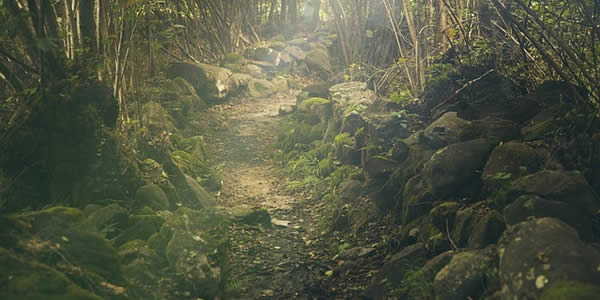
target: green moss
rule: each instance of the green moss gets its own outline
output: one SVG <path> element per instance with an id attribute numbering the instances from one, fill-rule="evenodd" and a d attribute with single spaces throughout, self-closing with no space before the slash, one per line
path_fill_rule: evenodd
<path id="1" fill-rule="evenodd" d="M 548 119 L 533 125 L 529 127 L 525 127 L 522 132 L 525 140 L 528 141 L 534 140 L 542 138 L 546 135 L 553 131 L 555 128 L 554 119 Z"/>
<path id="2" fill-rule="evenodd" d="M 85 217 L 80 209 L 61 206 L 55 206 L 43 210 L 28 212 L 20 214 L 16 214 L 12 216 L 17 219 L 21 219 L 31 224 L 34 232 L 45 229 L 49 226 L 57 224 L 61 224 L 70 225 L 79 223 L 85 220 Z"/>
<path id="3" fill-rule="evenodd" d="M 398 297 L 402 299 L 434 299 L 434 293 L 432 281 L 429 278 L 428 274 L 420 269 L 416 269 L 406 271 L 406 272 L 400 284 L 400 288 L 392 290 L 389 296 L 394 296 Z"/>
<path id="4" fill-rule="evenodd" d="M 196 156 L 191 154 L 184 151 L 174 151 L 171 155 L 175 163 L 185 174 L 190 176 L 198 181 L 205 188 L 210 191 L 215 191 L 221 189 L 221 180 L 201 159 Z"/>
<path id="5" fill-rule="evenodd" d="M 600 286 L 590 284 L 573 281 L 568 281 L 564 280 L 562 281 L 558 281 L 552 284 L 545 290 L 540 299 L 543 300 L 558 300 L 567 299 L 590 300 L 598 299 L 598 295 L 600 295 Z"/>
<path id="6" fill-rule="evenodd" d="M 138 215 L 132 216 L 129 220 L 132 225 L 117 237 L 115 241 L 115 245 L 120 246 L 130 241 L 138 239 L 141 240 L 146 240 L 155 233 L 160 231 L 162 225 L 165 221 L 163 217 L 154 215 Z"/>
<path id="7" fill-rule="evenodd" d="M 326 177 L 333 172 L 334 168 L 334 166 L 330 158 L 325 158 L 318 163 L 318 171 L 321 176 Z"/>
<path id="8" fill-rule="evenodd" d="M 0 268 L 4 274 L 0 285 L 0 298 L 5 299 L 12 299 L 35 300 L 39 299 L 56 300 L 98 300 L 103 299 L 90 292 L 83 289 L 76 285 L 63 274 L 45 265 L 39 264 L 34 262 L 30 259 L 25 259 L 17 256 L 7 250 L 0 248 Z"/>
<path id="9" fill-rule="evenodd" d="M 234 53 L 229 53 L 225 55 L 222 61 L 223 66 L 224 65 L 228 64 L 233 65 L 245 65 L 246 63 L 246 61 L 244 57 L 238 54 Z"/>
<path id="10" fill-rule="evenodd" d="M 65 257 L 72 263 L 81 265 L 86 269 L 101 276 L 106 280 L 114 282 L 122 282 L 120 267 L 120 259 L 115 248 L 108 241 L 98 234 L 77 229 L 66 231 L 61 239 L 61 246 L 65 252 Z"/>
<path id="11" fill-rule="evenodd" d="M 349 133 L 344 133 L 337 135 L 334 139 L 334 143 L 337 147 L 345 145 L 352 144 L 352 138 Z"/>

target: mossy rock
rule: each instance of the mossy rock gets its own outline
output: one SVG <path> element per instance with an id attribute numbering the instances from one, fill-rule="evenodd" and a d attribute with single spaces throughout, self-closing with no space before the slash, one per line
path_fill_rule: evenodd
<path id="1" fill-rule="evenodd" d="M 417 175 L 408 180 L 404 188 L 402 195 L 401 220 L 403 224 L 407 224 L 419 217 L 427 214 L 430 210 L 435 198 L 427 186 L 425 181 L 422 175 Z"/>
<path id="2" fill-rule="evenodd" d="M 100 208 L 96 210 L 87 218 L 87 222 L 91 223 L 99 232 L 105 233 L 107 238 L 112 238 L 128 226 L 129 217 L 128 213 L 125 209 L 120 206 L 116 204 L 112 204 Z"/>
<path id="3" fill-rule="evenodd" d="M 454 227 L 456 216 L 456 214 L 462 205 L 456 202 L 445 202 L 433 208 L 430 212 L 430 215 L 432 222 L 436 228 L 442 232 L 452 231 Z M 448 228 L 445 227 L 448 226 Z"/>
<path id="4" fill-rule="evenodd" d="M 276 88 L 270 81 L 262 79 L 251 79 L 248 83 L 248 93 L 251 97 L 260 99 L 261 98 L 265 98 L 272 95 L 276 93 Z"/>
<path id="5" fill-rule="evenodd" d="M 469 237 L 467 244 L 469 248 L 482 248 L 488 245 L 496 243 L 506 228 L 503 215 L 496 211 L 493 210 L 488 213 L 476 223 Z"/>
<path id="6" fill-rule="evenodd" d="M 593 300 L 597 299 L 600 294 L 600 287 L 596 285 L 574 281 L 562 280 L 556 282 L 552 284 L 546 289 L 541 296 L 540 300 L 557 300 L 568 299 L 589 300 Z"/>
<path id="7" fill-rule="evenodd" d="M 116 250 L 109 241 L 98 234 L 78 229 L 70 229 L 63 233 L 61 237 L 56 241 L 61 244 L 61 248 L 64 250 L 63 254 L 68 261 L 76 265 L 80 265 L 85 269 L 101 276 L 106 280 L 115 283 L 120 283 L 124 281 L 120 269 L 120 259 Z"/>
<path id="8" fill-rule="evenodd" d="M 50 225 L 63 226 L 67 227 L 81 222 L 85 220 L 85 217 L 81 210 L 76 208 L 60 206 L 55 206 L 42 210 L 23 213 L 13 215 L 12 217 L 22 220 L 30 224 L 33 232 L 36 232 L 47 229 Z"/>
<path id="9" fill-rule="evenodd" d="M 149 129 L 151 133 L 155 133 L 157 134 L 164 131 L 169 132 L 174 132 L 176 128 L 173 124 L 174 120 L 169 113 L 161 104 L 152 101 L 147 103 L 143 104 L 142 108 L 143 124 Z"/>
<path id="10" fill-rule="evenodd" d="M 163 217 L 155 215 L 136 215 L 130 217 L 130 222 L 131 226 L 121 233 L 114 241 L 115 245 L 120 246 L 130 241 L 135 240 L 146 240 L 155 233 L 160 231 L 162 224 L 166 221 Z"/>
<path id="11" fill-rule="evenodd" d="M 190 176 L 198 181 L 201 185 L 205 187 L 211 191 L 218 191 L 221 187 L 221 179 L 208 167 L 204 161 L 203 161 L 197 156 L 184 151 L 175 151 L 171 153 L 171 156 L 176 165 L 180 168 L 183 173 Z"/>
<path id="12" fill-rule="evenodd" d="M 235 207 L 227 210 L 227 213 L 232 217 L 234 222 L 255 226 L 260 225 L 266 227 L 271 227 L 271 217 L 268 211 L 264 208 L 250 207 L 243 206 L 241 207 Z"/>
<path id="13" fill-rule="evenodd" d="M 0 248 L 0 269 L 2 269 L 3 279 L 0 283 L 0 298 L 5 299 L 12 299 L 35 300 L 39 299 L 56 300 L 98 300 L 102 299 L 91 292 L 83 289 L 75 284 L 63 274 L 45 265 L 33 261 L 29 258 L 21 257 L 5 249 Z"/>
<path id="14" fill-rule="evenodd" d="M 156 268 L 159 268 L 161 264 L 161 260 L 160 258 L 154 249 L 150 248 L 146 242 L 142 240 L 134 240 L 126 243 L 120 246 L 118 250 L 118 253 L 121 259 L 122 265 L 127 265 L 131 263 L 136 260 L 141 259 L 146 261 Z"/>
<path id="15" fill-rule="evenodd" d="M 306 54 L 305 61 L 308 66 L 312 71 L 317 72 L 325 71 L 327 72 L 331 72 L 332 68 L 329 54 L 327 50 L 322 48 L 316 48 L 311 50 Z"/>
<path id="16" fill-rule="evenodd" d="M 335 168 L 332 161 L 328 158 L 324 158 L 317 164 L 318 172 L 322 177 L 326 177 L 330 175 L 335 169 Z"/>
<path id="17" fill-rule="evenodd" d="M 296 107 L 299 112 L 310 114 L 317 117 L 322 121 L 329 119 L 333 111 L 330 101 L 323 98 L 314 97 L 305 99 Z"/>
<path id="18" fill-rule="evenodd" d="M 167 210 L 169 209 L 170 205 L 169 201 L 166 195 L 158 185 L 154 184 L 148 184 L 139 188 L 136 193 L 135 198 L 136 207 L 140 208 L 147 206 L 151 208 L 156 211 Z"/>

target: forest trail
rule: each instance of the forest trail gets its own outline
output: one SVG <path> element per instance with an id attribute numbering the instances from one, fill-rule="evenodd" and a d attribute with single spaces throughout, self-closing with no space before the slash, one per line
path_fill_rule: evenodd
<path id="1" fill-rule="evenodd" d="M 272 159 L 279 120 L 278 110 L 281 105 L 295 104 L 295 93 L 292 91 L 263 99 L 241 98 L 210 108 L 215 112 L 223 114 L 227 124 L 224 129 L 207 139 L 215 165 L 219 165 L 223 183 L 222 192 L 218 198 L 218 205 L 228 209 L 247 207 L 265 208 L 272 218 L 272 227 L 255 226 L 242 224 L 234 224 L 231 229 L 231 256 L 232 275 L 231 286 L 225 288 L 226 291 L 237 290 L 231 297 L 241 299 L 284 299 L 297 298 L 303 294 L 304 284 L 327 271 L 328 266 L 311 261 L 316 256 L 313 243 L 318 235 L 318 217 L 319 206 L 312 203 L 308 194 L 286 192 L 285 187 L 287 180 L 277 162 Z"/>

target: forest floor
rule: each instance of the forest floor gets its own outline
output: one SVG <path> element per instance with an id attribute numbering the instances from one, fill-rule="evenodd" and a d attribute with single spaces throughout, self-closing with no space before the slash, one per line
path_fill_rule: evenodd
<path id="1" fill-rule="evenodd" d="M 321 217 L 326 206 L 308 192 L 291 192 L 284 187 L 290 179 L 286 176 L 279 162 L 273 159 L 278 126 L 281 118 L 278 113 L 279 106 L 286 104 L 295 104 L 295 91 L 269 97 L 265 99 L 237 98 L 230 102 L 212 107 L 212 112 L 223 116 L 227 125 L 206 138 L 213 163 L 219 167 L 223 182 L 222 191 L 218 198 L 218 205 L 227 208 L 247 206 L 267 209 L 272 219 L 272 226 L 254 226 L 242 224 L 234 224 L 231 229 L 231 250 L 232 280 L 227 290 L 238 290 L 232 298 L 241 299 L 323 299 L 357 297 L 368 281 L 372 265 L 354 269 L 357 280 L 344 281 L 339 288 L 332 281 L 333 271 L 339 262 L 332 258 L 330 238 L 323 229 Z"/>

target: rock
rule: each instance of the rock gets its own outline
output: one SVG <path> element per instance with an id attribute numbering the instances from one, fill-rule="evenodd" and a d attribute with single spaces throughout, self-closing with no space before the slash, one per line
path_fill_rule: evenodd
<path id="1" fill-rule="evenodd" d="M 225 280 L 225 272 L 227 268 L 229 241 L 228 233 L 229 221 L 225 218 L 208 209 L 194 210 L 187 208 L 179 208 L 169 217 L 161 229 L 161 233 L 165 232 L 169 239 L 165 252 L 169 266 L 177 273 L 183 288 L 194 288 L 199 297 L 214 299 Z"/>
<path id="2" fill-rule="evenodd" d="M 280 52 L 280 60 L 279 67 L 286 67 L 290 66 L 294 63 L 294 59 L 291 55 L 286 52 Z"/>
<path id="3" fill-rule="evenodd" d="M 382 144 L 385 149 L 388 149 L 392 146 L 393 140 L 406 138 L 409 136 L 409 132 L 406 120 L 401 116 L 388 113 L 363 113 L 361 115 L 366 124 L 366 132 L 372 141 L 377 141 L 377 144 Z"/>
<path id="4" fill-rule="evenodd" d="M 129 216 L 127 211 L 119 205 L 115 204 L 111 204 L 100 208 L 94 211 L 87 219 L 99 232 L 104 232 L 107 238 L 112 238 L 120 233 L 124 229 L 128 226 L 128 220 Z"/>
<path id="5" fill-rule="evenodd" d="M 471 141 L 452 144 L 436 152 L 425 165 L 423 172 L 425 180 L 433 193 L 436 197 L 441 198 L 447 197 L 456 194 L 464 187 L 473 181 L 479 180 L 477 171 L 483 168 L 491 148 L 490 144 L 484 139 L 477 139 Z"/>
<path id="6" fill-rule="evenodd" d="M 587 220 L 596 218 L 600 208 L 600 203 L 598 198 L 581 173 L 576 171 L 569 172 L 561 171 L 544 170 L 519 178 L 510 184 L 506 193 L 499 197 L 498 202 L 501 204 L 510 204 L 519 196 L 528 194 L 537 195 L 547 200 L 563 202 L 574 208 L 581 213 L 581 217 L 584 225 Z M 589 228 L 581 232 L 585 239 L 590 239 L 589 232 L 593 232 L 598 229 L 598 224 L 594 224 L 595 228 Z M 566 210 L 563 219 L 570 219 L 569 214 L 573 210 Z"/>
<path id="7" fill-rule="evenodd" d="M 218 191 L 221 187 L 221 180 L 206 164 L 200 157 L 200 155 L 194 155 L 184 151 L 178 150 L 171 153 L 171 158 L 179 169 L 185 174 L 197 180 L 202 186 L 211 191 Z M 184 200 L 190 200 L 189 198 Z"/>
<path id="8" fill-rule="evenodd" d="M 402 194 L 402 209 L 401 216 L 402 224 L 407 224 L 419 217 L 428 213 L 435 198 L 433 196 L 422 175 L 416 175 L 408 180 L 405 185 Z"/>
<path id="9" fill-rule="evenodd" d="M 304 60 L 312 72 L 320 72 L 324 71 L 327 72 L 331 72 L 332 68 L 329 54 L 327 50 L 322 48 L 317 48 L 309 51 L 306 55 Z"/>
<path id="10" fill-rule="evenodd" d="M 375 101 L 376 97 L 375 93 L 371 90 L 367 88 L 367 83 L 363 82 L 347 82 L 334 85 L 329 88 L 330 99 L 339 107 L 341 111 L 345 111 L 348 107 L 353 106 L 357 107 L 362 106 L 366 107 L 371 104 Z"/>
<path id="11" fill-rule="evenodd" d="M 254 49 L 254 56 L 250 58 L 252 59 L 271 63 L 275 66 L 279 65 L 280 55 L 280 53 L 270 48 L 263 47 L 259 47 Z"/>
<path id="12" fill-rule="evenodd" d="M 241 206 L 239 207 L 234 207 L 227 210 L 227 212 L 232 218 L 234 222 L 255 226 L 261 225 L 265 227 L 271 227 L 271 217 L 268 211 L 264 208 L 254 207 Z"/>
<path id="13" fill-rule="evenodd" d="M 514 140 L 519 140 L 521 137 L 521 131 L 518 125 L 514 122 L 510 120 L 506 120 L 488 116 L 482 119 L 471 121 L 470 126 L 463 128 L 459 135 L 459 141 L 465 141 L 480 138 L 486 138 L 493 144 L 497 144 L 501 142 L 506 142 Z"/>
<path id="14" fill-rule="evenodd" d="M 550 284 L 548 288 L 544 292 L 541 296 L 540 300 L 549 300 L 572 299 L 589 300 L 593 300 L 597 299 L 600 294 L 600 287 L 597 285 L 587 284 L 579 282 L 565 280 L 561 280 Z"/>
<path id="15" fill-rule="evenodd" d="M 0 284 L 0 298 L 5 299 L 39 299 L 58 300 L 67 299 L 90 300 L 99 300 L 103 298 L 97 296 L 90 291 L 85 290 L 77 285 L 62 273 L 45 265 L 35 262 L 30 258 L 22 257 L 15 254 L 6 249 L 0 248 L 0 266 L 4 278 Z"/>
<path id="16" fill-rule="evenodd" d="M 236 73 L 232 74 L 232 81 L 236 87 L 240 88 L 245 87 L 247 88 L 248 84 L 249 81 L 252 80 L 253 77 L 252 76 L 248 74 L 239 73 Z"/>
<path id="17" fill-rule="evenodd" d="M 136 260 L 145 260 L 153 267 L 159 268 L 161 263 L 161 259 L 154 250 L 149 247 L 145 241 L 141 240 L 133 240 L 126 243 L 119 247 L 118 252 L 121 259 L 122 264 L 127 265 Z"/>
<path id="18" fill-rule="evenodd" d="M 54 206 L 43 210 L 26 212 L 14 215 L 15 219 L 22 220 L 31 226 L 31 230 L 33 233 L 37 233 L 43 230 L 47 230 L 51 226 L 57 226 L 66 228 L 79 223 L 86 219 L 80 209 L 61 206 Z"/>
<path id="19" fill-rule="evenodd" d="M 552 218 L 542 218 L 535 220 L 519 223 L 511 227 L 505 232 L 500 241 L 498 251 L 500 258 L 500 278 L 505 299 L 539 299 L 541 295 L 550 290 L 552 285 L 564 280 L 573 281 L 595 285 L 600 285 L 600 272 L 598 268 L 600 264 L 600 253 L 592 247 L 587 245 L 580 240 L 576 231 L 562 221 Z"/>
<path id="20" fill-rule="evenodd" d="M 302 61 L 305 59 L 306 55 L 306 54 L 303 50 L 296 46 L 287 46 L 283 51 L 288 54 L 294 59 L 297 61 Z"/>
<path id="21" fill-rule="evenodd" d="M 422 243 L 417 243 L 405 248 L 391 257 L 389 261 L 384 264 L 381 271 L 377 273 L 370 284 L 365 291 L 363 296 L 369 299 L 387 299 L 386 294 L 394 288 L 400 286 L 403 278 L 407 271 L 413 270 L 423 266 L 427 259 L 426 255 L 427 251 Z"/>
<path id="22" fill-rule="evenodd" d="M 468 240 L 467 245 L 470 248 L 483 248 L 491 244 L 495 244 L 498 240 L 506 228 L 503 216 L 496 211 L 492 210 L 486 214 L 483 218 L 479 219 L 473 228 Z"/>
<path id="23" fill-rule="evenodd" d="M 265 61 L 252 60 L 248 60 L 248 63 L 252 65 L 255 65 L 259 67 L 263 70 L 269 72 L 275 71 L 277 68 L 277 66 L 273 63 Z"/>
<path id="24" fill-rule="evenodd" d="M 593 236 L 594 220 L 592 214 L 578 207 L 565 202 L 545 199 L 537 195 L 526 194 L 520 196 L 513 202 L 508 205 L 504 208 L 504 217 L 507 224 L 512 225 L 525 221 L 532 216 L 537 218 L 550 217 L 559 219 L 576 229 L 580 235 L 585 240 L 592 240 Z"/>
<path id="25" fill-rule="evenodd" d="M 147 240 L 151 236 L 160 230 L 162 225 L 166 221 L 163 217 L 155 215 L 147 215 L 135 215 L 130 217 L 130 221 L 131 225 L 126 229 L 114 240 L 114 244 L 119 247 L 124 244 L 130 241 L 137 240 Z"/>
<path id="26" fill-rule="evenodd" d="M 143 122 L 146 127 L 148 127 L 149 131 L 155 133 L 159 133 L 164 131 L 169 132 L 173 132 L 177 128 L 173 125 L 172 118 L 167 110 L 159 104 L 155 102 L 151 101 L 142 105 L 142 110 Z"/>
<path id="27" fill-rule="evenodd" d="M 148 184 L 139 188 L 136 193 L 135 199 L 136 207 L 141 208 L 147 206 L 151 208 L 156 211 L 164 210 L 168 210 L 170 206 L 169 201 L 166 195 L 158 185 L 154 184 Z"/>
<path id="28" fill-rule="evenodd" d="M 395 169 L 399 167 L 399 163 L 388 158 L 381 156 L 374 156 L 368 158 L 364 165 L 364 170 L 369 176 L 374 177 L 378 177 L 389 176 Z"/>
<path id="29" fill-rule="evenodd" d="M 492 152 L 485 166 L 481 177 L 483 182 L 486 193 L 490 194 L 498 191 L 507 183 L 524 175 L 530 174 L 535 172 L 542 168 L 544 163 L 544 159 L 540 153 L 526 144 L 518 142 L 508 142 L 497 146 Z"/>
<path id="30" fill-rule="evenodd" d="M 285 92 L 289 90 L 288 83 L 286 78 L 282 76 L 277 76 L 271 80 L 271 82 L 276 92 Z"/>
<path id="31" fill-rule="evenodd" d="M 474 224 L 477 220 L 476 219 L 476 213 L 477 209 L 476 209 L 475 205 L 459 210 L 456 214 L 456 219 L 454 227 L 451 232 L 451 236 L 457 248 L 463 247 L 467 244 L 469 236 L 472 231 Z"/>
<path id="32" fill-rule="evenodd" d="M 292 105 L 284 104 L 286 105 L 281 105 L 278 110 L 279 117 L 280 116 L 285 116 L 294 113 L 296 110 L 296 105 Z"/>
<path id="33" fill-rule="evenodd" d="M 435 207 L 429 212 L 432 224 L 441 232 L 445 232 L 450 231 L 454 228 L 455 223 L 456 215 L 460 208 L 461 208 L 462 204 L 455 202 L 445 202 Z"/>
<path id="34" fill-rule="evenodd" d="M 485 249 L 483 250 L 469 250 L 458 253 L 454 255 L 449 263 L 437 273 L 433 282 L 436 299 L 445 300 L 478 299 L 483 293 L 486 287 L 485 282 L 494 268 L 496 258 L 493 252 L 496 249 Z"/>
<path id="35" fill-rule="evenodd" d="M 308 98 L 304 100 L 296 107 L 299 112 L 310 114 L 319 117 L 319 119 L 323 121 L 329 119 L 332 113 L 332 108 L 331 103 L 328 99 L 320 98 L 312 97 L 314 98 Z"/>
<path id="36" fill-rule="evenodd" d="M 266 76 L 265 71 L 259 66 L 252 64 L 248 64 L 240 69 L 240 73 L 246 74 L 252 76 L 253 78 L 264 79 Z"/>
<path id="37" fill-rule="evenodd" d="M 354 248 L 347 249 L 342 252 L 339 257 L 342 259 L 347 260 L 351 260 L 367 256 L 375 251 L 375 248 L 374 248 L 352 247 Z"/>
<path id="38" fill-rule="evenodd" d="M 191 207 L 197 207 L 208 208 L 216 206 L 216 201 L 214 197 L 203 188 L 196 180 L 191 177 L 186 175 L 186 181 L 188 185 L 191 189 L 195 196 L 197 204 Z"/>
<path id="39" fill-rule="evenodd" d="M 248 93 L 251 97 L 256 98 L 265 98 L 275 93 L 276 93 L 276 87 L 270 82 L 266 80 L 260 79 L 253 79 L 248 82 Z"/>
<path id="40" fill-rule="evenodd" d="M 360 113 L 359 113 L 355 111 L 351 111 L 351 112 L 345 115 L 342 121 L 342 124 L 340 130 L 341 133 L 347 133 L 353 136 L 355 135 L 357 131 L 365 126 L 365 122 Z"/>
<path id="41" fill-rule="evenodd" d="M 246 59 L 242 56 L 238 54 L 234 53 L 229 53 L 227 54 L 226 54 L 221 62 L 221 66 L 225 68 L 227 68 L 235 72 L 239 72 L 243 66 L 245 66 L 247 63 Z"/>
<path id="42" fill-rule="evenodd" d="M 225 99 L 233 90 L 233 85 L 231 79 L 232 73 L 227 69 L 212 65 L 204 64 L 182 63 L 173 63 L 167 68 L 166 73 L 168 78 L 181 77 L 193 85 L 199 97 L 211 101 L 219 101 Z"/>
<path id="43" fill-rule="evenodd" d="M 393 143 L 391 151 L 391 158 L 396 161 L 400 162 L 404 162 L 408 157 L 409 152 L 409 148 L 407 144 L 400 140 L 398 140 Z"/>
<path id="44" fill-rule="evenodd" d="M 471 122 L 458 117 L 456 112 L 447 112 L 439 118 L 430 124 L 424 131 L 427 136 L 436 138 L 443 141 L 446 145 L 455 143 L 459 141 L 459 137 L 462 132 L 471 125 Z"/>

